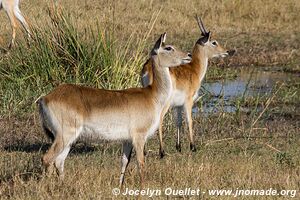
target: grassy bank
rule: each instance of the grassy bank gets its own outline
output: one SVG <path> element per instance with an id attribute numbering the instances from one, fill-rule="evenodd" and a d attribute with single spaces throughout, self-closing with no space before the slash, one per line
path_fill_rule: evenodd
<path id="1" fill-rule="evenodd" d="M 93 1 L 59 2 L 62 17 L 53 15 L 52 4 L 37 1 L 31 4 L 27 2 L 22 2 L 21 7 L 32 27 L 33 39 L 28 47 L 23 40 L 22 35 L 18 35 L 19 45 L 8 55 L 0 54 L 0 73 L 1 113 L 18 113 L 34 109 L 31 105 L 37 97 L 48 92 L 52 87 L 63 82 L 72 82 L 106 88 L 124 88 L 138 85 L 141 66 L 158 35 L 163 32 L 168 31 L 168 41 L 187 51 L 191 51 L 193 44 L 199 36 L 199 31 L 194 18 L 195 13 L 201 15 L 207 27 L 213 32 L 213 36 L 225 47 L 238 50 L 236 55 L 232 59 L 212 60 L 206 79 L 217 79 L 237 76 L 240 66 L 278 66 L 287 72 L 299 73 L 299 44 L 300 32 L 297 15 L 300 6 L 298 1 L 287 1 L 283 4 L 256 0 L 250 2 L 236 1 L 238 2 L 222 1 L 215 3 L 209 3 L 205 1 L 188 1 L 184 3 L 177 1 L 168 2 L 150 1 L 143 1 L 137 4 L 130 1 L 122 1 L 117 3 L 112 1 Z M 1 11 L 1 22 L 0 27 L 2 31 L 0 45 L 5 47 L 10 38 L 9 22 Z"/>

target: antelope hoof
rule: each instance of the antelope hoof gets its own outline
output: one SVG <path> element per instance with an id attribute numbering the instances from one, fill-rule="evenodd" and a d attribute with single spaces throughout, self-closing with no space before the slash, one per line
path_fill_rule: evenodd
<path id="1" fill-rule="evenodd" d="M 54 165 L 52 164 L 48 164 L 50 165 L 45 166 L 43 172 L 47 177 L 50 177 L 54 172 Z"/>
<path id="2" fill-rule="evenodd" d="M 59 178 L 60 181 L 64 181 L 64 173 L 60 173 L 58 174 Z"/>
<path id="3" fill-rule="evenodd" d="M 11 50 L 13 48 L 13 44 L 11 43 L 10 43 L 7 48 L 9 49 L 7 50 Z"/>
<path id="4" fill-rule="evenodd" d="M 192 152 L 196 152 L 196 148 L 195 144 L 190 144 L 190 149 Z"/>
<path id="5" fill-rule="evenodd" d="M 14 41 L 11 41 L 8 46 L 8 50 L 11 50 L 15 45 Z"/>
<path id="6" fill-rule="evenodd" d="M 42 164 L 46 169 L 51 165 L 47 158 L 45 156 L 41 158 Z"/>
<path id="7" fill-rule="evenodd" d="M 164 149 L 160 149 L 160 158 L 163 159 L 165 155 L 165 153 Z"/>
<path id="8" fill-rule="evenodd" d="M 179 152 L 181 152 L 181 145 L 182 144 L 178 143 L 176 145 L 176 150 Z"/>

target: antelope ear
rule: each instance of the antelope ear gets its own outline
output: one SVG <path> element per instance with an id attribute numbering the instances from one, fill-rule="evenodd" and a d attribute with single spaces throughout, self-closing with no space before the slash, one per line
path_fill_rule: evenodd
<path id="1" fill-rule="evenodd" d="M 166 32 L 161 35 L 162 39 L 162 43 L 164 44 L 166 40 Z"/>
<path id="2" fill-rule="evenodd" d="M 151 52 L 151 55 L 157 55 L 160 48 L 165 41 L 166 39 L 166 33 L 162 34 L 155 44 Z"/>
<path id="3" fill-rule="evenodd" d="M 211 34 L 209 31 L 205 36 L 200 38 L 197 42 L 199 44 L 203 46 L 207 44 L 206 43 L 210 40 Z"/>
<path id="4" fill-rule="evenodd" d="M 212 39 L 211 38 L 211 33 L 210 30 L 207 34 L 208 36 L 208 40 Z"/>

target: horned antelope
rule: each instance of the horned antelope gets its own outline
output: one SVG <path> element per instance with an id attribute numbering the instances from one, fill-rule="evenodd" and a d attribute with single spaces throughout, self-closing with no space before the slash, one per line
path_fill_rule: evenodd
<path id="1" fill-rule="evenodd" d="M 199 97 L 199 90 L 203 79 L 207 70 L 208 63 L 208 59 L 216 57 L 225 57 L 229 55 L 233 55 L 235 51 L 233 50 L 228 51 L 223 48 L 216 40 L 211 40 L 211 33 L 206 30 L 201 19 L 196 15 L 196 19 L 201 32 L 201 35 L 194 46 L 192 53 L 192 61 L 187 64 L 181 65 L 175 68 L 170 68 L 170 73 L 173 85 L 173 89 L 172 96 L 169 103 L 171 107 L 175 107 L 177 114 L 177 124 L 176 122 L 177 130 L 177 135 L 176 150 L 181 151 L 180 137 L 182 130 L 182 111 L 185 110 L 186 118 L 188 123 L 189 135 L 190 149 L 193 151 L 197 151 L 194 142 L 194 136 L 192 126 L 192 110 L 193 102 L 197 101 Z M 141 73 L 142 79 L 142 84 L 144 87 L 152 83 L 153 78 L 153 74 L 151 66 L 153 61 L 150 58 L 144 65 Z M 162 126 L 163 120 L 161 120 L 159 128 L 160 154 L 161 158 L 165 155 L 162 138 Z M 162 114 L 163 116 L 168 109 L 167 107 L 163 110 Z"/>
<path id="2" fill-rule="evenodd" d="M 185 53 L 173 46 L 165 44 L 166 34 L 162 34 L 155 44 L 151 52 L 151 56 L 153 71 L 153 81 L 148 87 L 142 88 L 134 88 L 123 90 L 113 90 L 97 89 L 70 84 L 64 84 L 59 86 L 47 95 L 38 100 L 39 110 L 43 127 L 47 132 L 51 132 L 54 137 L 54 141 L 48 152 L 44 155 L 42 160 L 44 165 L 49 168 L 53 163 L 62 179 L 64 175 L 64 162 L 68 154 L 72 143 L 76 141 L 78 137 L 99 137 L 108 140 L 123 140 L 123 151 L 121 168 L 120 187 L 124 181 L 124 174 L 129 163 L 133 146 L 136 152 L 139 169 L 141 185 L 143 184 L 144 177 L 143 173 L 144 169 L 144 145 L 147 139 L 154 134 L 159 124 L 161 113 L 171 95 L 172 89 L 172 83 L 168 67 L 176 66 L 190 62 L 191 58 Z"/>
<path id="3" fill-rule="evenodd" d="M 17 20 L 20 22 L 27 33 L 29 38 L 30 36 L 30 34 L 29 27 L 19 8 L 19 0 L 0 0 L 0 11 L 2 7 L 6 12 L 11 24 L 12 30 L 12 38 L 9 47 L 10 49 L 14 44 L 16 35 L 17 21 Z"/>

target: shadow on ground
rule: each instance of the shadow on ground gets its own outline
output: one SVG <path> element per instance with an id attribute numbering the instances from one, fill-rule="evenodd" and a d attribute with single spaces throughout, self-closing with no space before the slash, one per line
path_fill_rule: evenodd
<path id="1" fill-rule="evenodd" d="M 11 152 L 24 152 L 29 153 L 40 152 L 44 153 L 45 152 L 50 148 L 51 144 L 49 143 L 43 143 L 29 144 L 25 144 L 21 142 L 16 142 L 16 144 L 13 144 L 4 146 L 4 151 Z M 90 144 L 79 143 L 74 144 L 71 149 L 70 155 L 75 154 L 75 155 L 80 154 L 90 153 L 96 151 L 97 149 L 97 147 L 93 146 L 88 145 Z"/>

